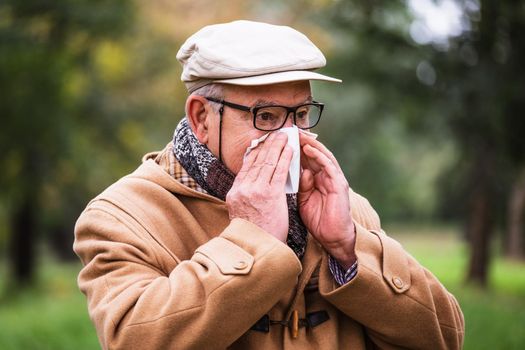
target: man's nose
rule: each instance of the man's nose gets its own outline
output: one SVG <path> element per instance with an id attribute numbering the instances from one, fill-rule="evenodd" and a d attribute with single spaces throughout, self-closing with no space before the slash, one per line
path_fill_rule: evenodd
<path id="1" fill-rule="evenodd" d="M 294 116 L 293 112 L 289 112 L 286 119 L 285 124 L 284 123 L 283 128 L 288 127 L 292 127 L 294 123 L 293 119 L 294 120 L 293 116 Z"/>

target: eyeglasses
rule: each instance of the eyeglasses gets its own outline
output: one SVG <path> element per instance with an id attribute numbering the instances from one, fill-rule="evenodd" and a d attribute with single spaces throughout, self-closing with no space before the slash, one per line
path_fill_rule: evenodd
<path id="1" fill-rule="evenodd" d="M 295 125 L 301 129 L 310 129 L 316 126 L 319 122 L 324 107 L 324 103 L 315 102 L 307 103 L 292 107 L 277 105 L 259 106 L 249 107 L 209 97 L 206 97 L 207 100 L 227 106 L 231 108 L 247 112 L 253 113 L 253 124 L 256 129 L 264 131 L 272 131 L 277 130 L 283 127 L 290 113 L 293 113 L 293 120 Z"/>

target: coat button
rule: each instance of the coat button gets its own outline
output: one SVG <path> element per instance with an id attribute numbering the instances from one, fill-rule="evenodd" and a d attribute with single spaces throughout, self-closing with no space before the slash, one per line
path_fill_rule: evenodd
<path id="1" fill-rule="evenodd" d="M 292 312 L 291 324 L 291 328 L 292 338 L 296 339 L 298 337 L 299 325 L 299 317 L 297 309 Z"/>
<path id="2" fill-rule="evenodd" d="M 248 265 L 244 260 L 240 260 L 235 263 L 233 267 L 235 268 L 233 269 L 240 270 L 245 269 Z"/>
<path id="3" fill-rule="evenodd" d="M 393 277 L 392 280 L 394 285 L 399 289 L 403 288 L 404 284 L 404 282 L 400 279 L 402 278 L 397 277 Z"/>

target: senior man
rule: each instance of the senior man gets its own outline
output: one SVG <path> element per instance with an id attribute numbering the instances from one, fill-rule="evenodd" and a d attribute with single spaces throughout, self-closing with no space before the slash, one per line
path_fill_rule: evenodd
<path id="1" fill-rule="evenodd" d="M 177 126 L 174 138 L 163 151 L 147 154 L 136 171 L 118 181 L 89 203 L 76 224 L 74 249 L 85 265 L 79 276 L 79 288 L 87 295 L 89 312 L 103 348 L 115 349 L 359 349 L 372 348 L 455 349 L 461 347 L 463 339 L 463 316 L 455 299 L 435 278 L 381 230 L 378 217 L 367 201 L 351 190 L 336 159 L 309 131 L 319 122 L 324 106 L 312 98 L 309 80 L 339 81 L 312 71 L 325 65 L 324 55 L 305 36 L 291 28 L 247 21 L 237 21 L 204 28 L 189 38 L 176 55 L 183 67 L 182 78 L 190 94 L 186 101 L 186 116 Z M 301 168 L 298 191 L 288 186 L 299 174 L 293 162 L 298 156 Z"/>

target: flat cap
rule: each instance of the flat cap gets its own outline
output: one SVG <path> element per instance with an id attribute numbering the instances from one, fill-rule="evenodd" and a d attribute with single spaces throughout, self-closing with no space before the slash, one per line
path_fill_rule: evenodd
<path id="1" fill-rule="evenodd" d="M 333 82 L 341 82 L 341 80 L 326 76 L 312 71 L 326 65 L 326 59 L 322 53 L 305 35 L 290 27 L 250 21 L 241 20 L 228 23 L 206 26 L 188 38 L 178 51 L 177 57 L 183 68 L 181 78 L 190 92 L 211 83 L 221 83 L 239 85 L 263 85 L 304 80 L 321 80 Z"/>

